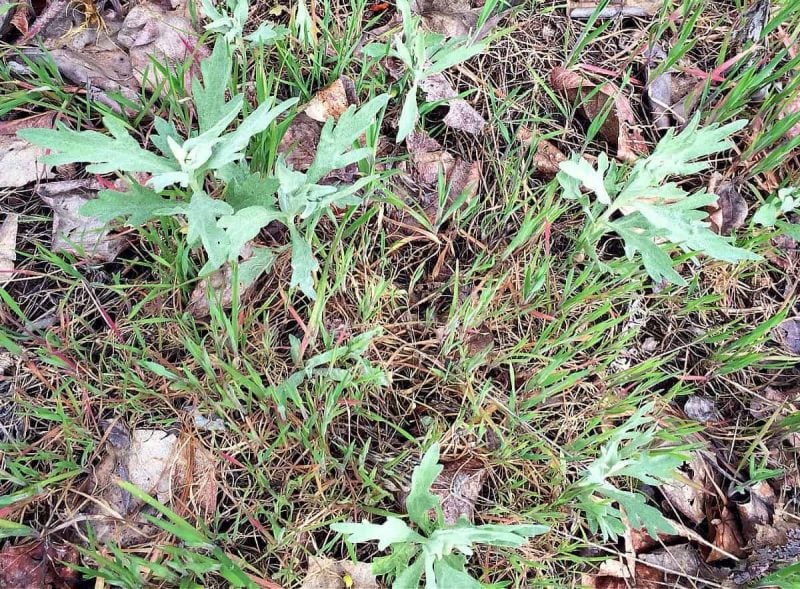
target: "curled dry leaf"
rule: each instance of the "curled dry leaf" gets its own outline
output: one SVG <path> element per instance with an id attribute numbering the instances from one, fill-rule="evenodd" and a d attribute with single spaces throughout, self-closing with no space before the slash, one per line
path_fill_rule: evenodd
<path id="1" fill-rule="evenodd" d="M 613 105 L 600 129 L 601 137 L 612 145 L 616 146 L 618 159 L 630 162 L 635 160 L 640 156 L 649 153 L 648 147 L 638 128 L 634 113 L 628 100 L 619 87 L 609 82 L 603 83 L 597 92 L 590 96 L 596 85 L 578 73 L 561 67 L 555 67 L 550 74 L 551 85 L 554 89 L 567 95 L 572 102 L 580 101 L 581 110 L 588 120 L 593 120 L 602 115 L 608 101 L 612 101 Z"/>
<path id="2" fill-rule="evenodd" d="M 649 109 L 652 122 L 657 129 L 667 129 L 673 127 L 683 127 L 691 116 L 703 91 L 704 83 L 689 75 L 670 69 L 657 75 L 655 71 L 662 62 L 667 59 L 667 52 L 657 43 L 645 51 L 647 59 L 647 83 L 645 89 L 646 103 Z"/>
<path id="3" fill-rule="evenodd" d="M 659 587 L 667 586 L 671 587 L 682 586 L 678 578 L 697 578 L 712 581 L 720 580 L 726 577 L 727 573 L 706 564 L 697 549 L 689 544 L 680 544 L 681 545 L 663 547 L 655 551 L 639 555 L 639 559 L 656 570 L 665 571 L 663 582 Z"/>
<path id="4" fill-rule="evenodd" d="M 767 386 L 759 393 L 755 391 L 750 403 L 749 412 L 755 419 L 768 419 L 777 411 L 784 409 L 788 409 L 787 402 L 794 399 L 800 398 L 800 389 L 793 390 L 780 390 L 773 387 Z"/>
<path id="5" fill-rule="evenodd" d="M 546 177 L 554 177 L 560 171 L 559 164 L 569 158 L 557 147 L 551 142 L 536 135 L 535 133 L 526 127 L 521 127 L 518 131 L 516 137 L 522 144 L 530 146 L 535 142 L 536 150 L 533 156 L 534 172 Z"/>
<path id="6" fill-rule="evenodd" d="M 633 587 L 640 589 L 657 589 L 663 587 L 664 573 L 640 563 L 636 563 L 633 571 L 625 564 L 618 560 L 607 560 L 602 562 L 595 572 L 582 575 L 582 585 L 592 589 L 629 589 Z"/>
<path id="7" fill-rule="evenodd" d="M 374 574 L 371 573 L 372 565 L 368 563 L 354 562 L 347 560 L 335 560 L 324 557 L 311 556 L 308 561 L 308 569 L 300 589 L 378 589 L 379 587 Z"/>
<path id="8" fill-rule="evenodd" d="M 794 317 L 783 320 L 773 331 L 773 338 L 783 346 L 791 354 L 800 356 L 800 317 Z"/>
<path id="9" fill-rule="evenodd" d="M 609 3 L 607 7 L 598 14 L 598 18 L 604 19 L 621 16 L 632 17 L 644 17 L 656 15 L 664 3 L 663 0 L 622 0 L 619 2 Z M 598 8 L 600 2 L 593 0 L 568 0 L 567 5 L 567 12 L 571 18 L 580 19 L 586 19 L 592 16 Z"/>
<path id="10" fill-rule="evenodd" d="M 458 97 L 458 93 L 453 88 L 443 73 L 438 73 L 428 77 L 421 82 L 420 86 L 429 102 L 446 100 L 449 108 L 447 114 L 444 118 L 444 123 L 448 126 L 473 134 L 481 132 L 486 124 L 485 118 L 464 100 Z"/>
<path id="11" fill-rule="evenodd" d="M 212 455 L 190 440 L 162 430 L 138 429 L 131 431 L 117 423 L 108 430 L 104 457 L 90 475 L 85 485 L 87 493 L 95 497 L 87 509 L 97 539 L 102 542 L 114 541 L 125 547 L 145 542 L 155 529 L 142 515 L 147 512 L 138 501 L 114 482 L 118 479 L 129 481 L 144 491 L 155 496 L 163 504 L 186 505 L 182 498 L 187 497 L 192 509 L 179 509 L 185 513 L 209 515 L 215 511 L 217 490 L 216 473 L 217 465 Z"/>
<path id="12" fill-rule="evenodd" d="M 37 540 L 14 545 L 7 543 L 0 552 L 0 586 L 4 589 L 67 589 L 78 586 L 80 579 L 80 573 L 71 568 L 69 564 L 77 564 L 79 557 L 77 550 L 69 545 L 50 541 Z"/>
<path id="13" fill-rule="evenodd" d="M 717 517 L 711 519 L 709 523 L 711 534 L 711 543 L 720 550 L 712 549 L 706 557 L 706 562 L 711 563 L 722 560 L 729 559 L 731 555 L 739 557 L 745 553 L 743 549 L 745 543 L 740 532 L 736 519 L 730 509 L 726 506 L 722 506 Z"/>
<path id="14" fill-rule="evenodd" d="M 39 186 L 36 193 L 53 211 L 53 229 L 52 246 L 55 251 L 67 252 L 93 259 L 109 262 L 113 261 L 126 245 L 125 241 L 120 236 L 111 233 L 106 223 L 95 218 L 86 216 L 80 213 L 81 207 L 95 196 L 101 186 L 94 180 L 71 180 L 59 182 L 53 182 Z"/>
<path id="15" fill-rule="evenodd" d="M 668 505 L 695 524 L 701 523 L 706 517 L 705 509 L 706 499 L 706 494 L 711 491 L 710 487 L 714 483 L 708 466 L 700 453 L 696 452 L 691 460 L 681 470 L 682 478 L 664 484 L 659 488 L 665 497 Z"/>
<path id="16" fill-rule="evenodd" d="M 278 147 L 278 152 L 284 156 L 286 163 L 296 170 L 304 171 L 308 169 L 315 158 L 322 128 L 322 124 L 330 118 L 337 119 L 349 106 L 357 104 L 353 82 L 349 78 L 342 76 L 332 84 L 321 90 L 304 106 L 293 120 L 282 137 Z"/>
<path id="17" fill-rule="evenodd" d="M 440 498 L 444 521 L 448 525 L 455 525 L 461 517 L 465 517 L 472 523 L 474 516 L 475 504 L 478 498 L 487 474 L 486 470 L 479 462 L 471 460 L 459 460 L 444 464 L 442 471 L 434 481 L 431 491 Z"/>
<path id="18" fill-rule="evenodd" d="M 338 119 L 348 107 L 357 103 L 354 81 L 344 75 L 328 86 L 317 92 L 315 96 L 308 102 L 302 110 L 309 118 L 322 123 L 326 122 L 329 118 Z"/>
<path id="19" fill-rule="evenodd" d="M 745 489 L 745 497 L 733 501 L 736 507 L 742 527 L 742 532 L 746 541 L 751 542 L 759 537 L 760 528 L 772 525 L 777 499 L 774 491 L 767 481 L 761 481 Z"/>
<path id="20" fill-rule="evenodd" d="M 149 2 L 143 2 L 133 7 L 127 15 L 117 36 L 118 43 L 129 50 L 130 62 L 134 75 L 140 85 L 151 89 L 157 87 L 161 80 L 161 75 L 153 68 L 153 60 L 172 69 L 184 63 L 194 54 L 199 59 L 206 55 L 207 51 L 198 42 L 198 36 L 189 19 L 183 15 L 183 10 L 169 11 L 156 4 Z M 187 72 L 184 82 L 186 88 L 190 88 L 191 72 Z"/>
<path id="21" fill-rule="evenodd" d="M 18 229 L 18 215 L 13 213 L 7 213 L 0 227 L 0 286 L 6 284 L 11 277 L 15 266 L 16 254 L 16 244 Z"/>
<path id="22" fill-rule="evenodd" d="M 505 15 L 507 11 L 502 12 L 489 18 L 477 33 L 477 24 L 483 8 L 483 2 L 475 0 L 411 0 L 411 10 L 422 17 L 423 25 L 430 31 L 450 37 L 465 36 L 469 35 L 476 39 L 483 39 L 491 32 Z"/>
<path id="23" fill-rule="evenodd" d="M 702 423 L 706 423 L 718 421 L 722 418 L 713 400 L 705 395 L 694 394 L 690 396 L 686 401 L 684 408 L 684 412 L 689 418 Z"/>
<path id="24" fill-rule="evenodd" d="M 14 136 L 0 135 L 0 188 L 7 187 L 21 187 L 27 184 L 51 177 L 52 166 L 45 166 L 39 163 L 38 159 L 47 153 L 45 149 L 35 146 L 20 138 Z"/>
<path id="25" fill-rule="evenodd" d="M 722 235 L 728 235 L 735 229 L 743 225 L 748 215 L 748 204 L 733 182 L 723 179 L 718 174 L 712 177 L 709 188 L 709 192 L 718 196 L 716 202 L 707 208 L 712 229 Z"/>
<path id="26" fill-rule="evenodd" d="M 447 200 L 446 207 L 461 195 L 466 193 L 466 203 L 473 198 L 478 189 L 481 167 L 479 162 L 470 163 L 453 156 L 442 148 L 440 144 L 425 133 L 412 132 L 406 140 L 406 145 L 409 155 L 409 160 L 398 165 L 402 173 L 394 177 L 394 192 L 409 205 L 421 211 L 431 224 L 435 221 L 439 207 L 438 181 L 440 173 L 444 176 L 447 186 Z M 410 227 L 418 228 L 422 225 L 411 214 L 404 211 L 395 211 L 392 217 Z"/>

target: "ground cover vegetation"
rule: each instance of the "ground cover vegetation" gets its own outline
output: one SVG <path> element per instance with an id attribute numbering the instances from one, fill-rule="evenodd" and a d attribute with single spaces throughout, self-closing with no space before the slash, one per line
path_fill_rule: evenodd
<path id="1" fill-rule="evenodd" d="M 800 522 L 798 518 L 800 351 L 800 6 L 792 0 L 507 1 L 503 0 L 151 1 L 0 0 L 0 588 L 142 587 L 462 588 L 483 587 L 800 587 Z"/>

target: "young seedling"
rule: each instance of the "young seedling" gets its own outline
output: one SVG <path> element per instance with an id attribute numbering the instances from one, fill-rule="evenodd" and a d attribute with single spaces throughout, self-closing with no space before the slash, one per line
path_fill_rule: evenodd
<path id="1" fill-rule="evenodd" d="M 575 156 L 569 161 L 561 163 L 557 179 L 563 191 L 563 198 L 578 200 L 588 219 L 581 238 L 587 252 L 597 260 L 596 244 L 603 235 L 614 233 L 623 239 L 626 256 L 632 260 L 638 252 L 646 271 L 653 280 L 658 282 L 665 279 L 680 286 L 686 281 L 674 270 L 672 258 L 658 242 L 666 242 L 689 253 L 700 253 L 716 259 L 731 262 L 761 259 L 756 253 L 730 245 L 729 240 L 711 231 L 705 208 L 717 200 L 717 196 L 701 190 L 691 194 L 674 182 L 664 182 L 671 177 L 695 174 L 709 167 L 709 161 L 700 159 L 728 149 L 733 145 L 728 138 L 747 124 L 744 120 L 721 126 L 715 124 L 701 128 L 697 115 L 680 134 L 670 132 L 660 141 L 651 155 L 636 162 L 630 172 L 613 162 L 603 152 L 598 156 L 596 168 L 584 158 Z"/>
<path id="2" fill-rule="evenodd" d="M 375 121 L 388 100 L 387 94 L 377 96 L 358 109 L 352 106 L 335 122 L 331 119 L 323 127 L 315 159 L 306 173 L 290 169 L 280 157 L 274 164 L 274 175 L 264 177 L 250 171 L 244 153 L 252 137 L 268 130 L 271 124 L 298 101 L 292 98 L 276 104 L 274 99 L 266 100 L 243 120 L 237 120 L 245 102 L 242 94 L 224 97 L 232 76 L 232 50 L 223 39 L 218 39 L 211 56 L 200 64 L 204 81 L 193 80 L 192 92 L 200 130 L 182 139 L 173 125 L 158 117 L 152 141 L 160 154 L 142 148 L 119 120 L 109 115 L 102 119 L 111 136 L 93 131 L 73 131 L 62 125 L 55 129 L 24 129 L 20 136 L 53 152 L 42 160 L 47 164 L 88 163 L 87 171 L 98 174 L 144 173 L 151 176 L 145 187 L 128 178 L 129 192 L 105 190 L 82 208 L 82 213 L 106 221 L 122 218 L 134 228 L 161 216 L 181 216 L 187 221 L 187 240 L 190 247 L 202 245 L 208 258 L 199 275 L 207 275 L 228 262 L 237 262 L 245 245 L 273 220 L 283 223 L 290 231 L 293 273 L 290 286 L 298 286 L 309 298 L 315 298 L 313 275 L 318 267 L 309 242 L 319 218 L 332 206 L 354 205 L 362 201 L 356 193 L 375 178 L 368 175 L 352 185 L 341 186 L 317 184 L 331 171 L 361 161 L 372 153 L 367 147 L 350 148 Z M 224 200 L 212 197 L 207 185 L 224 188 Z M 251 267 L 247 275 L 255 278 Z"/>
<path id="3" fill-rule="evenodd" d="M 381 525 L 365 522 L 331 524 L 331 530 L 345 534 L 348 541 L 354 543 L 378 541 L 378 550 L 390 550 L 390 555 L 375 559 L 371 568 L 376 575 L 393 575 L 392 589 L 417 589 L 424 574 L 426 587 L 430 589 L 444 589 L 461 588 L 478 589 L 483 585 L 466 571 L 466 564 L 476 544 L 500 547 L 520 547 L 531 537 L 546 533 L 549 527 L 540 525 L 474 525 L 463 519 L 454 526 L 444 525 L 440 498 L 431 492 L 431 487 L 443 468 L 439 463 L 439 446 L 436 442 L 424 455 L 420 463 L 413 471 L 410 491 L 406 499 L 407 516 L 416 529 L 398 517 L 388 517 Z"/>
<path id="4" fill-rule="evenodd" d="M 488 43 L 487 39 L 477 41 L 464 37 L 455 37 L 447 39 L 443 35 L 424 31 L 420 25 L 420 18 L 412 14 L 408 0 L 398 0 L 397 7 L 402 17 L 403 27 L 402 35 L 397 33 L 393 44 L 373 43 L 364 48 L 364 53 L 375 58 L 390 56 L 398 59 L 406 66 L 409 84 L 399 120 L 397 142 L 403 141 L 413 129 L 419 117 L 419 109 L 417 101 L 417 90 L 426 78 L 463 62 L 484 51 Z"/>

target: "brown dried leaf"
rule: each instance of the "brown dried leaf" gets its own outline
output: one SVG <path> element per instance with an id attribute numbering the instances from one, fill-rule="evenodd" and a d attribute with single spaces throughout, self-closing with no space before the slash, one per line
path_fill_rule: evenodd
<path id="1" fill-rule="evenodd" d="M 88 258 L 109 262 L 113 261 L 126 245 L 125 240 L 119 236 L 111 233 L 106 223 L 95 218 L 82 215 L 79 211 L 86 202 L 95 197 L 100 185 L 92 180 L 71 180 L 45 184 L 38 187 L 37 193 L 44 202 L 53 209 L 52 246 L 54 250 L 71 253 Z"/>
<path id="2" fill-rule="evenodd" d="M 706 562 L 711 563 L 730 558 L 729 555 L 740 556 L 744 554 L 743 546 L 744 542 L 738 528 L 736 520 L 728 507 L 723 506 L 718 517 L 710 520 L 711 538 L 712 544 L 721 550 L 711 550 L 706 557 Z"/>
<path id="3" fill-rule="evenodd" d="M 478 498 L 487 474 L 486 470 L 479 462 L 471 460 L 459 460 L 444 464 L 443 470 L 435 480 L 430 491 L 440 498 L 445 524 L 452 525 L 456 524 L 463 515 L 472 523 L 474 516 L 475 504 Z"/>
<path id="4" fill-rule="evenodd" d="M 682 545 L 664 547 L 651 553 L 640 554 L 638 558 L 646 564 L 663 571 L 669 571 L 664 580 L 669 587 L 682 586 L 677 583 L 676 577 L 697 578 L 709 580 L 719 580 L 725 576 L 722 572 L 707 565 L 703 560 L 699 552 L 692 546 L 688 544 L 680 544 Z M 663 583 L 660 587 L 666 586 Z"/>
<path id="5" fill-rule="evenodd" d="M 466 193 L 465 203 L 469 202 L 477 192 L 480 180 L 481 167 L 480 162 L 470 163 L 455 157 L 443 150 L 440 144 L 425 133 L 413 131 L 406 140 L 406 146 L 410 157 L 408 162 L 401 163 L 398 167 L 402 173 L 394 177 L 395 181 L 395 193 L 401 196 L 407 204 L 412 205 L 423 212 L 432 224 L 435 220 L 439 205 L 438 188 L 438 180 L 440 172 L 444 175 L 448 188 L 448 204 L 460 195 Z M 419 222 L 410 215 L 401 211 L 392 216 L 412 227 L 420 227 Z"/>
<path id="6" fill-rule="evenodd" d="M 792 354 L 800 356 L 800 317 L 787 318 L 777 326 L 773 331 L 773 338 L 782 345 L 788 351 Z"/>
<path id="7" fill-rule="evenodd" d="M 663 4 L 663 0 L 622 0 L 618 2 L 611 3 L 597 15 L 600 19 L 612 18 L 620 16 L 633 17 L 647 17 L 656 15 Z M 571 18 L 580 19 L 587 19 L 593 15 L 600 3 L 598 0 L 568 0 L 567 5 L 567 12 Z"/>
<path id="8" fill-rule="evenodd" d="M 134 6 L 127 15 L 117 36 L 118 43 L 128 49 L 133 73 L 141 86 L 152 89 L 156 88 L 161 81 L 161 75 L 152 67 L 152 60 L 173 69 L 177 66 L 186 62 L 193 54 L 198 60 L 208 54 L 207 50 L 198 43 L 198 36 L 191 22 L 181 10 L 169 11 L 158 5 L 150 2 L 144 2 Z M 187 72 L 184 82 L 186 89 L 190 88 L 191 72 Z"/>
<path id="9" fill-rule="evenodd" d="M 448 112 L 444 119 L 444 123 L 449 126 L 473 134 L 479 134 L 487 124 L 482 115 L 464 100 L 458 97 L 458 93 L 453 88 L 443 73 L 437 73 L 423 80 L 420 85 L 428 101 L 448 100 Z"/>
<path id="10" fill-rule="evenodd" d="M 14 11 L 9 23 L 20 32 L 23 36 L 27 34 L 29 28 L 28 13 L 29 7 L 27 2 L 21 2 Z"/>
<path id="11" fill-rule="evenodd" d="M 333 560 L 326 557 L 319 557 L 311 556 L 308 561 L 308 569 L 300 589 L 378 589 L 379 587 L 374 574 L 371 573 L 372 565 L 368 563 L 354 562 L 347 560 Z"/>
<path id="12" fill-rule="evenodd" d="M 535 172 L 547 177 L 553 177 L 560 171 L 559 164 L 569 158 L 557 147 L 551 142 L 545 139 L 537 137 L 534 132 L 526 127 L 521 127 L 517 133 L 517 139 L 522 143 L 526 145 L 531 145 L 536 139 L 536 151 L 533 157 L 533 161 L 535 168 Z"/>
<path id="13" fill-rule="evenodd" d="M 0 286 L 4 285 L 12 276 L 15 265 L 16 255 L 16 244 L 18 229 L 18 215 L 13 213 L 7 213 L 0 227 Z"/>
<path id="14" fill-rule="evenodd" d="M 722 235 L 728 235 L 735 229 L 743 225 L 748 215 L 748 204 L 733 182 L 721 179 L 721 175 L 715 175 L 710 182 L 709 193 L 717 195 L 717 201 L 707 208 L 712 229 Z"/>
<path id="15" fill-rule="evenodd" d="M 80 574 L 62 563 L 78 564 L 78 553 L 72 546 L 57 544 L 51 540 L 46 543 L 40 540 L 17 545 L 7 543 L 0 552 L 0 586 L 4 589 L 67 589 L 77 586 Z"/>
<path id="16" fill-rule="evenodd" d="M 0 136 L 16 136 L 17 132 L 22 129 L 33 128 L 52 128 L 56 114 L 54 110 L 48 112 L 23 118 L 0 121 Z"/>
<path id="17" fill-rule="evenodd" d="M 283 136 L 278 147 L 278 152 L 284 156 L 286 163 L 296 170 L 305 171 L 310 167 L 315 157 L 321 133 L 322 125 L 304 113 L 299 113 L 294 119 Z"/>
<path id="18" fill-rule="evenodd" d="M 39 158 L 46 154 L 46 149 L 33 145 L 18 137 L 1 135 L 0 140 L 0 187 L 21 187 L 27 184 L 51 177 L 52 166 L 44 166 L 38 162 Z"/>
<path id="19" fill-rule="evenodd" d="M 309 118 L 322 123 L 326 122 L 329 118 L 338 119 L 348 107 L 357 103 L 354 83 L 350 78 L 342 76 L 328 86 L 317 92 L 315 96 L 308 102 L 302 110 Z"/>
<path id="20" fill-rule="evenodd" d="M 740 519 L 745 540 L 749 542 L 757 538 L 759 534 L 759 527 L 770 526 L 773 522 L 777 499 L 774 491 L 767 481 L 761 481 L 746 490 L 747 496 L 747 501 L 735 501 L 736 508 Z"/>
<path id="21" fill-rule="evenodd" d="M 663 587 L 664 573 L 640 563 L 636 562 L 633 575 L 628 567 L 619 560 L 606 560 L 601 563 L 597 570 L 589 574 L 584 574 L 581 581 L 583 585 L 592 589 L 630 589 L 634 586 L 638 589 L 659 589 Z"/>
<path id="22" fill-rule="evenodd" d="M 780 120 L 789 116 L 796 115 L 796 113 L 800 112 L 800 95 L 795 95 L 792 99 L 787 101 L 787 102 L 781 110 L 778 119 Z M 800 122 L 798 122 L 788 130 L 785 134 L 786 139 L 793 139 L 800 136 Z"/>
<path id="23" fill-rule="evenodd" d="M 583 114 L 589 120 L 593 120 L 602 114 L 609 100 L 613 101 L 613 106 L 600 129 L 600 134 L 604 140 L 617 148 L 616 157 L 621 160 L 631 162 L 648 153 L 649 149 L 638 128 L 634 113 L 628 100 L 619 87 L 609 82 L 604 83 L 590 99 L 589 96 L 596 85 L 578 73 L 561 67 L 555 67 L 550 74 L 551 85 L 555 90 L 565 93 L 573 103 L 579 100 Z"/>
<path id="24" fill-rule="evenodd" d="M 700 453 L 695 453 L 693 459 L 682 468 L 682 478 L 661 485 L 660 489 L 671 507 L 695 524 L 701 523 L 706 517 L 705 508 L 707 487 L 712 482 L 705 462 Z"/>
<path id="25" fill-rule="evenodd" d="M 449 37 L 466 36 L 472 36 L 476 39 L 484 39 L 505 15 L 507 11 L 502 12 L 488 19 L 479 31 L 474 35 L 478 20 L 483 9 L 483 3 L 476 0 L 411 0 L 411 10 L 422 17 L 423 25 L 429 30 Z"/>

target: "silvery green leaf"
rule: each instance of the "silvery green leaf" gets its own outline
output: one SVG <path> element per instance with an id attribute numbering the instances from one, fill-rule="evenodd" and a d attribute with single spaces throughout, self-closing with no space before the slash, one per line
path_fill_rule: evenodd
<path id="1" fill-rule="evenodd" d="M 357 109 L 352 105 L 341 115 L 338 121 L 330 119 L 326 122 L 322 130 L 315 158 L 307 173 L 309 183 L 315 184 L 331 171 L 359 161 L 371 154 L 371 150 L 366 148 L 351 150 L 353 143 L 372 125 L 376 122 L 377 115 L 386 105 L 389 98 L 386 93 L 373 98 Z"/>
<path id="2" fill-rule="evenodd" d="M 600 169 L 595 169 L 586 159 L 581 158 L 562 162 L 559 165 L 560 170 L 569 176 L 580 181 L 586 187 L 595 193 L 599 202 L 605 205 L 611 204 L 611 198 L 606 189 L 603 173 L 606 170 Z"/>
<path id="3" fill-rule="evenodd" d="M 202 276 L 220 267 L 229 257 L 230 242 L 226 233 L 217 223 L 219 217 L 233 214 L 233 209 L 225 202 L 212 198 L 202 191 L 198 191 L 193 194 L 189 203 L 176 208 L 176 212 L 182 213 L 186 217 L 188 226 L 187 243 L 191 248 L 201 242 L 208 256 L 208 261 L 201 271 Z"/>
<path id="4" fill-rule="evenodd" d="M 274 209 L 276 205 L 276 198 L 275 194 L 279 186 L 278 180 L 273 177 L 264 177 L 259 174 L 251 173 L 246 165 L 236 164 L 230 167 L 224 179 L 226 183 L 225 199 L 236 211 L 251 206 L 260 206 L 270 209 Z"/>
<path id="5" fill-rule="evenodd" d="M 181 202 L 170 199 L 165 199 L 152 190 L 131 181 L 128 192 L 121 192 L 110 190 L 103 190 L 98 193 L 98 197 L 87 202 L 80 209 L 81 214 L 98 219 L 105 222 L 124 217 L 127 225 L 138 227 L 157 217 L 171 214 L 175 211 L 175 207 Z"/>
<path id="6" fill-rule="evenodd" d="M 303 293 L 313 301 L 316 297 L 316 293 L 314 287 L 314 274 L 319 268 L 319 264 L 314 256 L 310 245 L 302 234 L 295 229 L 290 228 L 292 257 L 291 258 L 292 274 L 290 282 L 290 287 L 298 286 Z"/>
<path id="7" fill-rule="evenodd" d="M 464 569 L 463 562 L 460 567 L 451 565 L 446 559 L 439 559 L 434 564 L 434 573 L 436 581 L 435 585 L 437 589 L 450 589 L 454 588 L 465 589 L 481 589 L 482 584 L 467 573 Z"/>
<path id="8" fill-rule="evenodd" d="M 432 445 L 423 456 L 419 465 L 413 470 L 410 491 L 406 499 L 406 508 L 410 519 L 425 530 L 430 524 L 429 510 L 436 510 L 438 513 L 441 509 L 441 501 L 439 497 L 430 492 L 433 482 L 443 469 L 442 465 L 438 464 L 439 454 L 439 446 L 438 442 Z"/>
<path id="9" fill-rule="evenodd" d="M 408 566 L 397 575 L 392 585 L 392 589 L 419 589 L 419 586 L 423 571 L 424 564 L 424 560 L 421 556 Z"/>
<path id="10" fill-rule="evenodd" d="M 265 130 L 278 116 L 298 102 L 297 97 L 282 102 L 273 107 L 273 99 L 267 100 L 241 122 L 234 131 L 222 137 L 214 149 L 214 153 L 208 164 L 209 169 L 219 169 L 242 158 L 244 150 L 253 136 Z"/>
<path id="11" fill-rule="evenodd" d="M 204 133 L 216 125 L 226 111 L 225 93 L 229 86 L 231 78 L 232 60 L 230 53 L 230 49 L 226 43 L 218 39 L 209 58 L 202 60 L 200 65 L 202 76 L 202 82 L 196 78 L 192 80 L 192 95 L 198 118 L 200 133 Z M 204 9 L 208 0 L 203 1 Z"/>
<path id="12" fill-rule="evenodd" d="M 611 224 L 615 231 L 623 240 L 626 257 L 630 260 L 635 260 L 635 254 L 639 253 L 646 271 L 651 278 L 657 283 L 665 279 L 674 284 L 685 285 L 685 280 L 674 270 L 672 260 L 668 254 L 658 245 L 654 243 L 652 236 L 640 233 L 640 229 L 635 227 L 627 228 L 618 221 Z"/>
<path id="13" fill-rule="evenodd" d="M 33 144 L 50 149 L 54 153 L 41 157 L 42 162 L 51 165 L 60 165 L 70 163 L 88 163 L 87 172 L 98 174 L 105 174 L 117 171 L 126 172 L 143 172 L 150 173 L 174 171 L 178 169 L 177 165 L 169 160 L 142 149 L 138 142 L 131 137 L 122 123 L 112 115 L 106 115 L 102 121 L 112 136 L 94 131 L 76 131 L 68 129 L 61 123 L 56 129 L 23 129 L 18 131 L 18 135 Z"/>
<path id="14" fill-rule="evenodd" d="M 288 33 L 288 28 L 268 22 L 263 22 L 255 31 L 244 38 L 253 44 L 267 46 L 274 44 L 277 41 L 284 38 Z"/>
<path id="15" fill-rule="evenodd" d="M 384 550 L 393 544 L 402 543 L 417 543 L 424 542 L 424 538 L 412 530 L 404 521 L 390 516 L 380 525 L 367 522 L 355 523 L 336 523 L 329 526 L 333 531 L 345 534 L 348 541 L 355 544 L 372 541 L 378 541 L 378 550 Z"/>
<path id="16" fill-rule="evenodd" d="M 402 142 L 413 130 L 419 116 L 416 93 L 416 85 L 412 84 L 405 98 L 399 119 L 398 126 L 398 131 L 396 141 L 398 143 Z"/>
<path id="17" fill-rule="evenodd" d="M 239 263 L 238 276 L 239 280 L 244 287 L 248 287 L 261 275 L 270 271 L 274 262 L 276 257 L 274 252 L 270 249 L 265 247 L 253 247 L 251 255 L 248 259 Z"/>
<path id="18" fill-rule="evenodd" d="M 277 218 L 277 211 L 270 211 L 261 206 L 251 206 L 238 210 L 233 214 L 220 217 L 217 223 L 219 227 L 225 230 L 229 242 L 228 261 L 235 261 L 239 256 L 244 245 L 257 236 L 262 229 Z"/>

